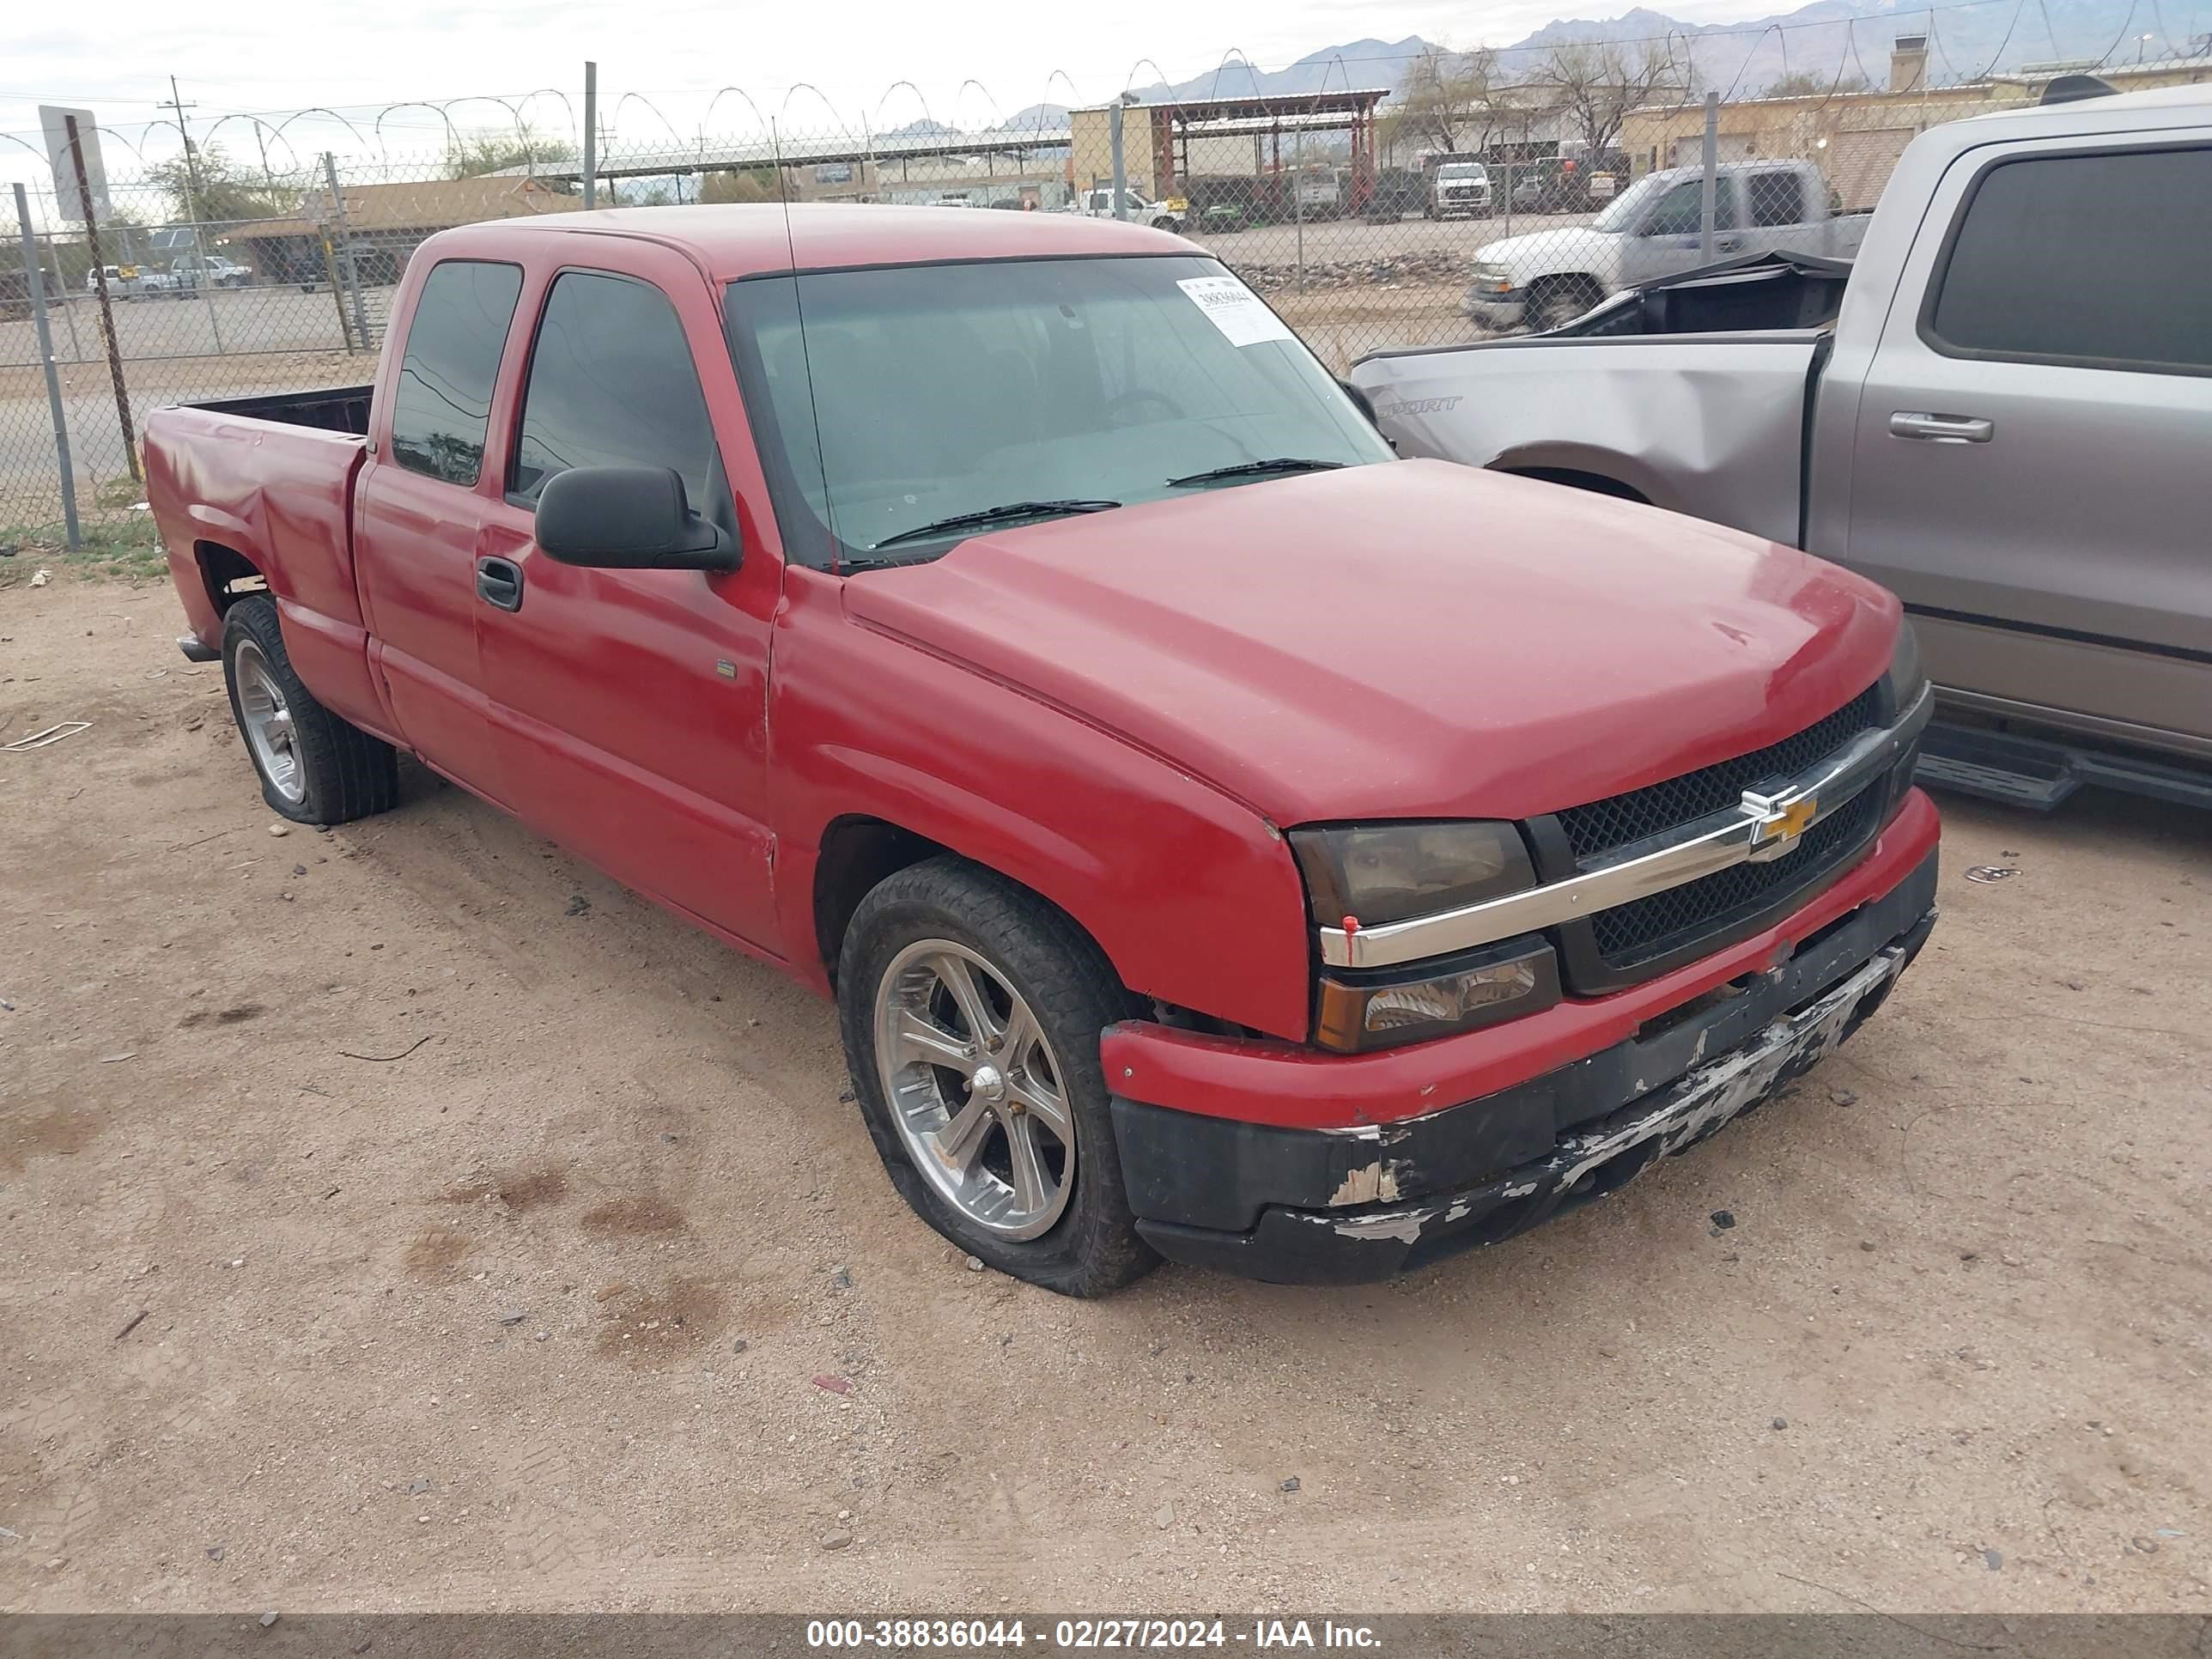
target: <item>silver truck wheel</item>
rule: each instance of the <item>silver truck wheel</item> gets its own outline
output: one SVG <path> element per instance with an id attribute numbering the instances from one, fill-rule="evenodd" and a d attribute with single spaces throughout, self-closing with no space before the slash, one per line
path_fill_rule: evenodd
<path id="1" fill-rule="evenodd" d="M 860 900 L 840 941 L 836 981 L 841 1029 L 859 1110 L 895 1189 L 933 1229 L 990 1267 L 1064 1295 L 1100 1297 L 1128 1284 L 1159 1261 L 1139 1236 L 1122 1182 L 1112 1105 L 1098 1055 L 1102 1030 L 1139 1009 L 1093 939 L 1039 896 L 990 871 L 944 854 L 888 875 Z"/>
<path id="2" fill-rule="evenodd" d="M 234 655 L 234 671 L 237 678 L 240 723 L 252 754 L 267 784 L 288 802 L 299 803 L 305 794 L 305 781 L 296 747 L 296 735 L 292 715 L 284 695 L 258 644 L 248 639 L 240 641 Z"/>
<path id="3" fill-rule="evenodd" d="M 234 719 L 250 754 L 267 805 L 291 821 L 324 824 L 344 822 L 390 808 L 397 801 L 397 757 L 389 746 L 321 705 L 292 668 L 275 601 L 265 593 L 240 599 L 225 612 L 222 654 Z"/>
<path id="4" fill-rule="evenodd" d="M 1050 1230 L 1065 1209 L 1075 1182 L 1078 1136 L 1056 1058 L 1031 1009 L 1006 978 L 979 953 L 951 939 L 925 939 L 908 945 L 896 957 L 878 982 L 876 1000 L 876 1055 L 882 1085 L 900 1134 L 915 1164 L 945 1199 L 975 1225 L 1008 1240 L 1030 1240 Z"/>

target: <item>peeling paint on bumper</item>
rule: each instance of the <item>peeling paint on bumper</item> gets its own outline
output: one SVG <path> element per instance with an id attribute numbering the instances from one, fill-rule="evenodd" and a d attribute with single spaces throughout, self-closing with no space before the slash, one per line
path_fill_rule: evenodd
<path id="1" fill-rule="evenodd" d="M 1342 1283 L 1382 1279 L 1508 1237 L 1617 1189 L 1664 1156 L 1682 1152 L 1784 1090 L 1833 1051 L 1882 1001 L 1934 927 L 1932 858 L 1910 897 L 1918 901 L 1902 927 L 1865 943 L 1838 936 L 1832 944 L 1849 954 L 1818 990 L 1746 1030 L 1720 1014 L 1711 1025 L 1683 1034 L 1684 1049 L 1694 1060 L 1667 1081 L 1600 1117 L 1576 1122 L 1542 1149 L 1475 1182 L 1443 1191 L 1420 1190 L 1414 1136 L 1402 1125 L 1389 1147 L 1359 1150 L 1331 1138 L 1341 1178 L 1304 1205 L 1261 1206 L 1253 1224 L 1236 1231 L 1140 1218 L 1140 1231 L 1167 1257 L 1276 1282 Z M 1367 1172 L 1388 1168 L 1393 1184 L 1412 1188 L 1418 1196 L 1346 1205 L 1343 1194 L 1368 1191 Z M 1237 1126 L 1263 1165 L 1288 1172 L 1291 1150 L 1279 1140 L 1251 1139 L 1250 1126 Z M 1556 1094 L 1575 1089 L 1579 1067 L 1569 1067 L 1552 1081 Z M 1717 1030 L 1727 1034 L 1727 1046 L 1708 1057 L 1704 1045 Z M 1482 1111 L 1483 1102 L 1437 1115 L 1440 1120 Z M 1146 1207 L 1141 1173 L 1130 1187 L 1141 1216 Z M 1864 922 L 1895 928 L 1895 921 L 1869 915 Z M 1310 1150 L 1321 1137 L 1300 1138 Z"/>

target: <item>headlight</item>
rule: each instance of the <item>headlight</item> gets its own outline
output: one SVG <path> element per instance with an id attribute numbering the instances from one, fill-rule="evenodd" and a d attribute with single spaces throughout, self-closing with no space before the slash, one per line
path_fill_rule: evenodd
<path id="1" fill-rule="evenodd" d="M 1495 822 L 1418 822 L 1387 825 L 1297 830 L 1288 837 L 1305 878 L 1315 916 L 1326 925 L 1378 926 L 1447 911 L 1525 890 L 1537 884 L 1531 860 L 1516 826 Z M 1340 1052 L 1357 1052 L 1430 1038 L 1519 1017 L 1557 1003 L 1561 993 L 1553 951 L 1541 939 L 1524 937 L 1454 957 L 1381 970 L 1328 970 L 1317 984 L 1315 1042 Z"/>
<path id="2" fill-rule="evenodd" d="M 1347 917 L 1367 927 L 1456 908 L 1535 885 L 1533 865 L 1517 830 L 1510 823 L 1491 822 L 1416 822 L 1370 827 L 1353 826 L 1292 830 L 1288 837 L 1306 879 L 1316 917 L 1326 925 L 1339 925 Z"/>
<path id="3" fill-rule="evenodd" d="M 1891 665 L 1884 676 L 1883 695 L 1887 706 L 1884 719 L 1895 721 L 1920 698 L 1928 683 L 1916 635 L 1910 620 L 1902 620 Z M 1903 760 L 1890 771 L 1888 810 L 1893 812 L 1902 803 L 1914 781 L 1920 743 L 1917 738 Z"/>
<path id="4" fill-rule="evenodd" d="M 1899 634 L 1891 665 L 1885 676 L 1889 718 L 1893 719 L 1913 706 L 1927 680 L 1915 631 L 1909 619 L 1900 621 Z"/>

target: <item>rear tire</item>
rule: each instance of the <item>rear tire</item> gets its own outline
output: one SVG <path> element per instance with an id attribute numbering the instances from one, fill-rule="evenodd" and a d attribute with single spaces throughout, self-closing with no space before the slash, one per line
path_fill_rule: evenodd
<path id="1" fill-rule="evenodd" d="M 948 855 L 895 872 L 867 895 L 854 915 L 839 955 L 838 996 L 843 1044 L 861 1113 L 894 1187 L 924 1220 L 957 1247 L 1012 1276 L 1070 1297 L 1102 1297 L 1147 1273 L 1160 1260 L 1138 1235 L 1122 1181 L 1098 1042 L 1103 1028 L 1132 1012 L 1131 1000 L 1096 945 L 1062 914 L 1028 890 L 973 864 Z"/>
<path id="2" fill-rule="evenodd" d="M 225 615 L 222 653 L 232 711 L 270 809 L 295 822 L 325 824 L 345 822 L 391 809 L 397 802 L 397 757 L 392 748 L 319 704 L 291 667 L 274 600 L 259 594 L 234 602 Z"/>

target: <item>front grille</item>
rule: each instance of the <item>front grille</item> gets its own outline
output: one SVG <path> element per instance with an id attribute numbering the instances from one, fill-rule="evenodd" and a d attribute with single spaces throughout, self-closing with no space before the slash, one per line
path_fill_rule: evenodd
<path id="1" fill-rule="evenodd" d="M 1775 744 L 1640 789 L 1559 812 L 1556 817 L 1578 863 L 1739 803 L 1745 790 L 1786 778 L 1809 767 L 1879 723 L 1879 682 L 1826 718 Z M 1793 857 L 1767 868 L 1780 868 L 1796 862 Z"/>
<path id="2" fill-rule="evenodd" d="M 1597 951 L 1608 969 L 1628 969 L 1708 936 L 1723 934 L 1790 892 L 1806 887 L 1838 866 L 1874 831 L 1889 792 L 1885 781 L 1878 778 L 1847 803 L 1806 832 L 1791 852 L 1772 861 L 1735 866 L 1673 889 L 1593 915 L 1591 923 Z"/>

